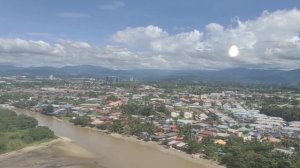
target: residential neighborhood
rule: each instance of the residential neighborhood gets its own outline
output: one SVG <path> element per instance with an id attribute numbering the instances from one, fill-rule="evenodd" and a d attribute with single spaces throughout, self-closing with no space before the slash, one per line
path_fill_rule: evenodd
<path id="1" fill-rule="evenodd" d="M 154 141 L 168 148 L 172 148 L 180 150 L 186 150 L 191 140 L 201 143 L 205 139 L 209 138 L 216 144 L 222 146 L 226 145 L 231 137 L 237 137 L 246 142 L 256 141 L 261 142 L 268 142 L 272 144 L 280 144 L 284 141 L 291 141 L 298 145 L 300 141 L 300 121 L 287 121 L 281 117 L 271 116 L 261 113 L 262 105 L 262 101 L 267 101 L 273 98 L 282 98 L 277 103 L 281 106 L 291 106 L 288 102 L 299 102 L 300 98 L 299 93 L 285 92 L 279 92 L 267 93 L 268 91 L 259 92 L 254 89 L 248 88 L 243 89 L 236 87 L 230 87 L 221 89 L 211 88 L 208 92 L 206 86 L 194 85 L 162 87 L 158 84 L 150 84 L 131 81 L 112 83 L 112 77 L 107 77 L 106 80 L 88 79 L 70 79 L 66 80 L 60 79 L 53 80 L 53 76 L 49 79 L 32 79 L 24 77 L 4 78 L 1 83 L 1 99 L 2 103 L 9 104 L 19 108 L 26 108 L 29 110 L 58 118 L 79 125 L 97 128 L 104 133 L 116 133 L 134 136 L 138 139 L 145 141 Z M 275 145 L 274 151 L 286 153 L 294 153 L 295 147 L 285 147 L 281 145 Z"/>

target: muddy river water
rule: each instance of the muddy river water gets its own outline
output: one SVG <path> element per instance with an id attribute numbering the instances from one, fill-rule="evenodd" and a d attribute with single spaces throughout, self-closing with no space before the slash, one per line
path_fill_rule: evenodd
<path id="1" fill-rule="evenodd" d="M 54 131 L 57 136 L 65 137 L 71 139 L 74 144 L 79 146 L 85 149 L 94 155 L 97 160 L 97 162 L 101 163 L 101 167 L 116 168 L 211 168 L 220 167 L 210 162 L 206 160 L 194 161 L 168 153 L 167 150 L 163 150 L 159 148 L 155 144 L 151 145 L 144 145 L 134 142 L 118 138 L 113 137 L 93 130 L 72 125 L 72 124 L 47 116 L 37 113 L 24 110 L 14 110 L 20 113 L 25 113 L 37 119 L 40 126 L 47 126 Z"/>

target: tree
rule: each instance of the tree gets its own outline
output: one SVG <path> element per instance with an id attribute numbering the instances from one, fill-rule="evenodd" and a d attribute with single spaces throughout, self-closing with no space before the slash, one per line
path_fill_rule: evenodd
<path id="1" fill-rule="evenodd" d="M 155 130 L 155 125 L 151 122 L 143 122 L 138 119 L 134 118 L 130 118 L 128 122 L 129 132 L 129 133 L 133 135 L 137 135 L 137 136 L 141 134 L 142 132 L 146 132 L 150 134 L 153 134 Z"/>
<path id="2" fill-rule="evenodd" d="M 123 133 L 124 129 L 122 124 L 120 120 L 114 120 L 110 126 L 109 127 L 109 131 L 119 133 L 119 134 Z"/>
<path id="3" fill-rule="evenodd" d="M 38 121 L 35 118 L 27 116 L 23 114 L 22 114 L 18 116 L 16 121 L 15 122 L 17 123 L 15 123 L 18 129 L 24 129 L 33 128 L 37 126 L 38 125 Z"/>
<path id="4" fill-rule="evenodd" d="M 291 100 L 291 105 L 299 105 L 300 104 L 298 100 L 294 99 Z"/>
<path id="5" fill-rule="evenodd" d="M 80 125 L 84 127 L 84 126 L 88 126 L 89 125 L 91 121 L 90 117 L 86 116 L 76 116 L 75 119 L 71 119 L 71 123 L 72 122 L 76 125 Z"/>
<path id="6" fill-rule="evenodd" d="M 121 106 L 122 113 L 123 113 L 127 115 L 136 115 L 149 116 L 154 114 L 154 109 L 152 105 L 148 103 L 140 104 L 138 104 L 134 102 L 130 102 L 126 104 Z"/>
<path id="7" fill-rule="evenodd" d="M 38 121 L 32 117 L 27 116 L 22 114 L 18 116 L 15 112 L 7 110 L 0 109 L 0 153 L 7 152 L 13 150 L 19 149 L 25 146 L 26 146 L 26 144 L 41 140 L 46 139 L 54 138 L 54 133 L 47 127 L 37 127 Z"/>
<path id="8" fill-rule="evenodd" d="M 285 107 L 280 107 L 276 105 L 268 105 L 263 107 L 260 112 L 266 115 L 270 116 L 281 117 L 287 121 L 300 121 L 300 108 L 295 106 L 296 107 L 291 107 L 283 106 Z"/>
<path id="9" fill-rule="evenodd" d="M 100 124 L 96 126 L 98 129 L 103 130 L 107 130 L 109 128 L 108 124 Z"/>
<path id="10" fill-rule="evenodd" d="M 161 112 L 167 115 L 171 114 L 170 113 L 170 111 L 166 108 L 165 104 L 160 104 L 156 107 L 156 111 Z"/>
<path id="11" fill-rule="evenodd" d="M 56 105 L 60 103 L 59 102 L 58 100 L 55 100 L 51 102 L 51 103 Z"/>
<path id="12" fill-rule="evenodd" d="M 4 153 L 6 151 L 7 147 L 7 143 L 9 142 L 8 138 L 0 134 L 0 153 Z"/>
<path id="13" fill-rule="evenodd" d="M 0 131 L 9 131 L 22 130 L 36 127 L 38 123 L 37 120 L 32 117 L 27 116 L 23 114 L 19 115 L 19 116 L 14 112 L 13 112 L 6 110 L 1 110 L 0 113 Z"/>
<path id="14" fill-rule="evenodd" d="M 43 108 L 43 111 L 46 113 L 52 113 L 54 110 L 53 106 L 50 104 L 51 105 L 47 105 L 47 106 Z"/>
<path id="15" fill-rule="evenodd" d="M 179 128 L 179 134 L 177 135 L 184 137 L 185 141 L 187 141 L 191 140 L 192 136 L 192 134 L 191 125 L 185 125 L 180 127 Z"/>
<path id="16" fill-rule="evenodd" d="M 201 148 L 201 146 L 197 141 L 193 140 L 189 140 L 187 143 L 187 145 L 186 152 L 190 154 L 193 154 L 198 153 Z"/>
<path id="17" fill-rule="evenodd" d="M 106 100 L 109 101 L 118 101 L 120 99 L 118 97 L 114 95 L 109 95 L 111 96 L 108 96 Z"/>
<path id="18" fill-rule="evenodd" d="M 277 168 L 292 168 L 292 164 L 289 160 L 285 160 L 281 159 L 282 160 L 279 160 L 277 164 Z"/>
<path id="19" fill-rule="evenodd" d="M 31 143 L 31 141 L 37 141 L 45 139 L 50 139 L 55 137 L 54 132 L 47 127 L 43 126 L 41 126 L 34 128 L 30 129 L 23 135 L 23 139 L 26 141 L 28 142 L 26 143 Z"/>
<path id="20" fill-rule="evenodd" d="M 267 168 L 272 167 L 274 166 L 270 158 L 269 160 L 266 156 L 259 153 L 257 153 L 253 151 L 249 151 L 244 153 L 243 152 L 244 158 L 244 163 L 248 166 L 246 167 L 253 168 L 251 167 Z"/>
<path id="21" fill-rule="evenodd" d="M 98 96 L 97 92 L 90 91 L 90 93 L 89 91 L 87 95 L 92 98 L 97 98 Z"/>

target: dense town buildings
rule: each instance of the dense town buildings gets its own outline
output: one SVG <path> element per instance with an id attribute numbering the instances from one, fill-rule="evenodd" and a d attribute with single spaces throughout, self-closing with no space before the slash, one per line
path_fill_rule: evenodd
<path id="1" fill-rule="evenodd" d="M 136 119 L 144 123 L 151 122 L 154 126 L 153 132 L 142 131 L 133 133 L 140 139 L 156 141 L 160 142 L 170 147 L 181 149 L 188 145 L 183 136 L 190 136 L 193 140 L 200 141 L 204 138 L 210 137 L 214 139 L 216 144 L 225 145 L 228 137 L 233 136 L 242 138 L 245 142 L 253 140 L 258 141 L 269 141 L 272 143 L 277 143 L 286 139 L 293 140 L 299 142 L 300 138 L 300 125 L 299 121 L 286 121 L 280 117 L 273 117 L 260 113 L 261 105 L 255 98 L 262 100 L 262 97 L 267 98 L 288 95 L 287 99 L 299 100 L 299 95 L 287 92 L 263 93 L 256 91 L 244 90 L 239 88 L 229 87 L 222 90 L 211 88 L 211 91 L 205 91 L 205 86 L 191 85 L 187 85 L 181 88 L 167 87 L 159 86 L 159 84 L 135 83 L 131 81 L 122 85 L 117 85 L 118 79 L 114 77 L 106 78 L 105 80 L 87 79 L 70 79 L 66 80 L 58 79 L 35 79 L 15 77 L 3 78 L 1 84 L 1 102 L 19 107 L 31 108 L 30 110 L 44 113 L 48 115 L 61 117 L 72 121 L 79 117 L 88 117 L 88 125 L 103 129 L 109 131 L 105 125 L 109 125 L 115 121 L 120 121 L 124 128 L 130 127 L 129 120 Z M 125 116 L 123 107 L 130 103 L 140 106 L 146 106 L 151 108 L 149 113 L 129 113 Z M 182 135 L 181 129 L 188 126 L 189 135 Z M 196 92 L 201 89 L 201 93 Z M 281 103 L 277 105 L 285 105 Z"/>

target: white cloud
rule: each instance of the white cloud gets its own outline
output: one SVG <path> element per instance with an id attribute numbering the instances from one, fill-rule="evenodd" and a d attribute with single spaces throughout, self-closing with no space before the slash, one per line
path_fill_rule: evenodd
<path id="1" fill-rule="evenodd" d="M 154 55 L 163 55 L 163 58 L 174 68 L 202 68 L 217 69 L 242 66 L 260 68 L 272 68 L 291 69 L 300 67 L 300 44 L 299 40 L 300 22 L 300 11 L 296 9 L 290 10 L 281 10 L 270 13 L 266 11 L 260 16 L 253 20 L 242 21 L 236 18 L 232 25 L 228 26 L 223 26 L 217 23 L 211 23 L 207 25 L 204 33 L 197 30 L 189 32 L 184 32 L 173 35 L 158 27 L 152 25 L 145 27 L 127 28 L 116 33 L 112 38 L 113 41 L 133 49 L 138 49 Z M 227 52 L 228 48 L 235 43 L 241 50 L 240 56 L 234 59 L 228 57 Z"/>
<path id="2" fill-rule="evenodd" d="M 53 44 L 48 43 L 44 41 L 34 41 L 19 39 L 0 39 L 0 62 L 10 63 L 25 66 L 39 66 L 43 65 L 54 66 L 60 66 L 74 64 L 88 64 L 101 66 L 118 69 L 147 68 L 174 69 L 217 69 L 237 67 L 293 69 L 300 67 L 300 40 L 299 36 L 300 26 L 300 11 L 296 9 L 290 10 L 281 10 L 273 12 L 264 12 L 257 19 L 242 21 L 237 19 L 229 26 L 212 23 L 208 24 L 203 32 L 196 30 L 183 32 L 175 34 L 171 34 L 159 27 L 151 25 L 144 27 L 127 28 L 117 32 L 111 37 L 113 45 L 103 46 L 94 46 L 88 43 L 65 40 L 59 40 Z M 227 54 L 228 48 L 235 43 L 240 49 L 240 55 L 235 58 L 230 58 Z"/>
<path id="3" fill-rule="evenodd" d="M 122 1 L 111 1 L 113 2 L 109 2 L 104 4 L 99 5 L 99 9 L 104 10 L 113 10 L 124 7 L 125 5 L 126 4 Z"/>
<path id="4" fill-rule="evenodd" d="M 90 16 L 89 14 L 83 13 L 69 12 L 61 12 L 63 13 L 59 13 L 58 16 L 63 18 L 78 19 L 89 18 Z"/>
<path id="5" fill-rule="evenodd" d="M 140 68 L 151 68 L 153 67 L 159 68 L 162 64 L 160 59 L 154 58 L 144 55 L 139 55 L 138 53 L 134 53 L 125 48 L 123 48 L 116 46 L 107 46 L 103 47 L 97 46 L 93 46 L 85 42 L 79 42 L 67 40 L 58 40 L 56 43 L 52 44 L 42 41 L 34 41 L 19 39 L 0 39 L 0 62 L 12 64 L 20 66 L 54 66 L 77 65 L 96 65 L 110 68 L 119 69 L 127 69 L 131 67 Z M 145 65 L 150 62 L 150 65 Z M 156 64 L 154 67 L 152 64 Z"/>
<path id="6" fill-rule="evenodd" d="M 142 46 L 144 48 L 146 48 L 151 47 L 151 43 L 160 40 L 165 39 L 168 35 L 169 34 L 161 29 L 161 28 L 154 26 L 151 25 L 147 27 L 127 28 L 124 30 L 117 32 L 112 38 L 113 41 L 120 43 L 125 43 L 131 47 L 135 47 L 138 48 Z"/>

